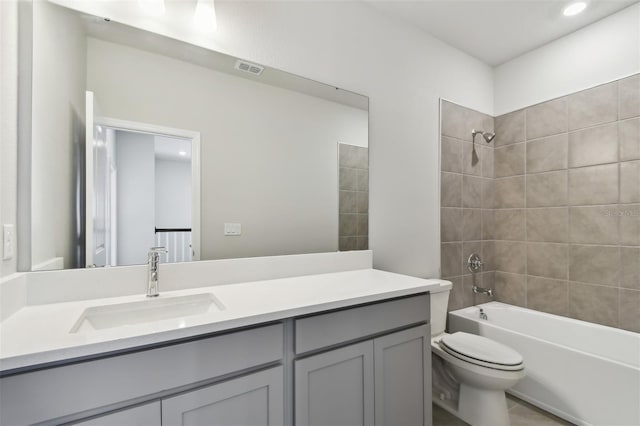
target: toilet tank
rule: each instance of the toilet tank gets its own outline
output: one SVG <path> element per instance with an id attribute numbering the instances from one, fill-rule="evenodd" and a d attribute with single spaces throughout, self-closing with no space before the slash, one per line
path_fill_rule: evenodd
<path id="1" fill-rule="evenodd" d="M 438 335 L 444 332 L 446 327 L 447 311 L 449 295 L 452 287 L 452 283 L 444 280 L 436 280 L 440 285 L 435 288 L 430 290 L 430 309 L 431 331 L 431 335 L 434 336 Z"/>

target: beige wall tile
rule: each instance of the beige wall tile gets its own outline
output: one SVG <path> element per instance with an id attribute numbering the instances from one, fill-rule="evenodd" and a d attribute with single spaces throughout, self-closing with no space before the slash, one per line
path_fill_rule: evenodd
<path id="1" fill-rule="evenodd" d="M 640 291 L 640 247 L 621 247 L 621 268 L 620 287 L 635 289 Z"/>
<path id="2" fill-rule="evenodd" d="M 568 285 L 567 281 L 550 279 L 531 276 L 527 276 L 527 307 L 533 309 L 558 315 L 568 315 Z"/>
<path id="3" fill-rule="evenodd" d="M 524 209 L 508 209 L 506 210 L 495 210 L 494 220 L 495 218 L 495 225 L 494 237 L 498 240 L 508 240 L 525 241 L 525 213 Z"/>
<path id="4" fill-rule="evenodd" d="M 357 190 L 357 173 L 358 169 L 340 167 L 339 172 L 339 188 L 342 190 Z"/>
<path id="5" fill-rule="evenodd" d="M 556 99 L 533 106 L 526 109 L 526 129 L 527 139 L 534 139 L 565 132 L 568 130 L 568 122 L 567 97 Z"/>
<path id="6" fill-rule="evenodd" d="M 482 240 L 493 240 L 495 237 L 495 214 L 494 210 L 488 210 L 482 209 Z"/>
<path id="7" fill-rule="evenodd" d="M 496 208 L 521 208 L 525 207 L 525 177 L 523 176 L 516 177 L 496 179 L 495 184 L 494 204 Z"/>
<path id="8" fill-rule="evenodd" d="M 533 243 L 529 242 L 527 245 L 527 274 L 530 275 L 564 280 L 568 278 L 569 252 L 569 244 L 541 243 Z"/>
<path id="9" fill-rule="evenodd" d="M 496 136 L 494 140 L 496 146 L 502 146 L 514 143 L 525 141 L 525 110 L 520 110 L 500 116 L 495 118 L 495 130 Z"/>
<path id="10" fill-rule="evenodd" d="M 462 209 L 458 208 L 441 208 L 441 241 L 443 242 L 462 241 Z"/>
<path id="11" fill-rule="evenodd" d="M 481 248 L 481 258 L 484 263 L 483 267 L 483 271 L 495 271 L 495 241 L 482 241 Z"/>
<path id="12" fill-rule="evenodd" d="M 369 188 L 369 173 L 368 169 L 357 169 L 357 188 L 355 188 L 359 191 L 364 191 L 368 192 Z"/>
<path id="13" fill-rule="evenodd" d="M 551 172 L 545 173 L 528 175 L 526 182 L 526 191 L 527 207 L 539 207 L 562 206 L 566 206 L 568 201 L 568 173 L 565 169 L 564 171 Z"/>
<path id="14" fill-rule="evenodd" d="M 495 300 L 513 305 L 525 307 L 526 305 L 525 293 L 526 293 L 525 275 L 500 272 L 496 272 L 494 285 L 495 293 Z"/>
<path id="15" fill-rule="evenodd" d="M 491 209 L 495 207 L 495 183 L 494 179 L 483 179 L 482 184 L 482 208 L 487 209 Z"/>
<path id="16" fill-rule="evenodd" d="M 500 241 L 495 241 L 495 265 L 496 271 L 524 274 L 526 270 L 526 246 L 524 242 Z"/>
<path id="17" fill-rule="evenodd" d="M 605 165 L 595 166 L 569 170 L 569 203 L 572 205 L 581 205 L 610 204 L 618 202 L 618 184 L 619 180 L 618 167 L 618 163 Z"/>
<path id="18" fill-rule="evenodd" d="M 357 250 L 357 237 L 353 236 L 354 237 L 339 237 L 339 251 L 342 251 Z"/>
<path id="19" fill-rule="evenodd" d="M 525 170 L 525 143 L 518 143 L 494 149 L 494 169 L 495 177 L 504 177 L 520 175 L 524 174 Z"/>
<path id="20" fill-rule="evenodd" d="M 573 281 L 603 285 L 616 287 L 618 285 L 620 265 L 620 247 L 611 246 L 571 245 L 570 252 L 569 279 Z"/>
<path id="21" fill-rule="evenodd" d="M 481 240 L 482 235 L 481 230 L 481 209 L 463 209 L 463 230 L 462 237 L 464 241 L 470 241 Z"/>
<path id="22" fill-rule="evenodd" d="M 635 160 L 640 159 L 640 118 L 635 118 L 618 122 L 620 153 L 620 160 L 622 161 Z"/>
<path id="23" fill-rule="evenodd" d="M 339 236 L 357 236 L 357 216 L 359 215 L 353 214 L 339 214 Z"/>
<path id="24" fill-rule="evenodd" d="M 470 143 L 463 143 L 462 146 L 463 169 L 463 173 L 468 175 L 481 176 L 482 174 L 482 166 L 481 157 L 484 153 L 483 148 L 477 145 L 477 143 L 475 147 Z"/>
<path id="25" fill-rule="evenodd" d="M 353 191 L 339 190 L 339 209 L 340 213 L 356 213 L 357 207 L 357 192 Z"/>
<path id="26" fill-rule="evenodd" d="M 358 214 L 357 227 L 357 236 L 362 237 L 368 237 L 368 214 Z"/>
<path id="27" fill-rule="evenodd" d="M 442 278 L 458 276 L 462 276 L 462 243 L 458 242 L 452 243 L 441 243 L 441 274 Z"/>
<path id="28" fill-rule="evenodd" d="M 577 319 L 615 327 L 618 323 L 618 301 L 619 297 L 618 288 L 600 286 L 571 282 L 569 285 L 569 316 Z"/>
<path id="29" fill-rule="evenodd" d="M 548 242 L 565 243 L 568 239 L 568 209 L 565 207 L 560 207 L 556 208 L 544 208 L 528 209 L 526 216 L 526 223 L 527 241 L 542 242 Z"/>
<path id="30" fill-rule="evenodd" d="M 444 171 L 462 173 L 462 141 L 442 135 L 441 140 L 441 170 Z"/>
<path id="31" fill-rule="evenodd" d="M 619 219 L 617 207 L 614 204 L 609 206 L 575 207 L 570 207 L 570 222 L 569 239 L 571 243 L 590 244 L 618 244 L 619 240 L 619 232 L 618 225 Z"/>
<path id="32" fill-rule="evenodd" d="M 356 250 L 368 250 L 368 237 L 366 236 L 359 236 L 357 237 Z"/>
<path id="33" fill-rule="evenodd" d="M 468 175 L 464 175 L 462 185 L 462 199 L 463 207 L 468 208 L 478 208 L 482 207 L 482 188 L 483 178 Z"/>
<path id="34" fill-rule="evenodd" d="M 484 177 L 493 178 L 495 174 L 494 171 L 494 151 L 493 147 L 484 146 L 486 147 L 482 147 L 482 151 L 480 160 L 481 162 L 482 176 Z"/>
<path id="35" fill-rule="evenodd" d="M 610 122 L 617 120 L 618 97 L 617 94 L 617 81 L 578 92 L 568 96 L 569 124 L 569 129 L 573 130 Z"/>
<path id="36" fill-rule="evenodd" d="M 441 207 L 462 207 L 462 176 L 463 175 L 443 172 L 441 174 Z"/>
<path id="37" fill-rule="evenodd" d="M 357 213 L 368 213 L 369 199 L 369 194 L 368 192 L 364 192 L 358 191 L 356 194 L 356 207 Z"/>
<path id="38" fill-rule="evenodd" d="M 441 130 L 444 135 L 468 141 L 471 141 L 471 128 L 469 128 L 469 122 L 470 110 L 447 101 L 442 101 L 441 108 Z"/>
<path id="39" fill-rule="evenodd" d="M 623 79 L 619 81 L 619 107 L 620 119 L 624 119 L 637 116 L 640 116 L 640 74 L 636 74 L 636 75 Z"/>
<path id="40" fill-rule="evenodd" d="M 540 139 L 536 139 L 526 143 L 526 169 L 527 173 L 533 173 L 566 169 L 568 164 L 568 133 L 560 134 Z"/>
<path id="41" fill-rule="evenodd" d="M 640 246 L 640 204 L 636 204 L 634 205 L 630 205 L 618 206 L 616 213 L 619 217 L 620 225 L 620 241 L 622 245 L 631 246 Z"/>
<path id="42" fill-rule="evenodd" d="M 620 327 L 624 329 L 638 333 L 640 333 L 640 291 L 620 289 L 619 322 Z"/>
<path id="43" fill-rule="evenodd" d="M 596 127 L 593 127 L 569 133 L 569 167 L 578 167 L 618 162 L 618 124 L 615 122 Z"/>
<path id="44" fill-rule="evenodd" d="M 620 203 L 636 203 L 640 202 L 640 160 L 635 161 L 624 162 L 620 164 Z"/>

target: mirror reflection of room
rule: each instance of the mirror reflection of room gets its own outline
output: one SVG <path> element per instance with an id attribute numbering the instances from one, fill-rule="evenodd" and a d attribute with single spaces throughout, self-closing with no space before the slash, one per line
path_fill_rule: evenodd
<path id="1" fill-rule="evenodd" d="M 161 254 L 161 261 L 178 262 L 191 261 L 193 257 L 191 234 L 191 141 L 186 139 L 114 128 L 98 125 L 96 131 L 98 137 L 93 147 L 94 153 L 93 193 L 94 207 L 92 253 L 88 253 L 87 263 L 95 267 L 127 265 L 144 263 L 150 246 L 164 247 L 167 253 Z"/>

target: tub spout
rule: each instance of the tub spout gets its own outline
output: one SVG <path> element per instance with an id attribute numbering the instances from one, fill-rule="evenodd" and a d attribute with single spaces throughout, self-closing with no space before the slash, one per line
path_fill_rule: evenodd
<path id="1" fill-rule="evenodd" d="M 493 290 L 490 288 L 485 288 L 474 285 L 472 289 L 475 294 L 482 294 L 487 295 L 491 297 L 493 297 Z"/>

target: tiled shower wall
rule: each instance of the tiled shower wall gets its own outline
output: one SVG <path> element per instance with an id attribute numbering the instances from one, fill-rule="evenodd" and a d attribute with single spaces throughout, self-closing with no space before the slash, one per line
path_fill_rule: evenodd
<path id="1" fill-rule="evenodd" d="M 495 190 L 493 204 L 484 204 L 487 210 L 494 213 L 494 246 L 492 266 L 495 271 L 493 286 L 499 301 L 588 321 L 640 332 L 640 76 L 634 76 L 497 117 L 495 121 L 494 180 Z M 446 143 L 443 136 L 443 165 Z M 442 228 L 444 234 L 446 222 L 443 218 Z M 443 278 L 445 257 L 443 248 Z M 447 120 L 443 109 L 443 123 Z"/>
<path id="2" fill-rule="evenodd" d="M 449 301 L 449 309 L 453 310 L 485 301 L 472 293 L 471 288 L 474 278 L 478 286 L 493 287 L 493 198 L 494 182 L 493 146 L 485 142 L 481 135 L 477 135 L 475 144 L 472 143 L 472 129 L 493 132 L 494 121 L 492 117 L 443 100 L 441 106 L 441 252 L 441 276 L 453 283 Z M 472 277 L 466 266 L 466 259 L 473 253 L 479 254 L 485 263 L 484 272 Z"/>
<path id="3" fill-rule="evenodd" d="M 339 143 L 338 145 L 339 155 L 339 251 L 356 250 L 368 250 L 368 173 L 368 148 Z"/>

